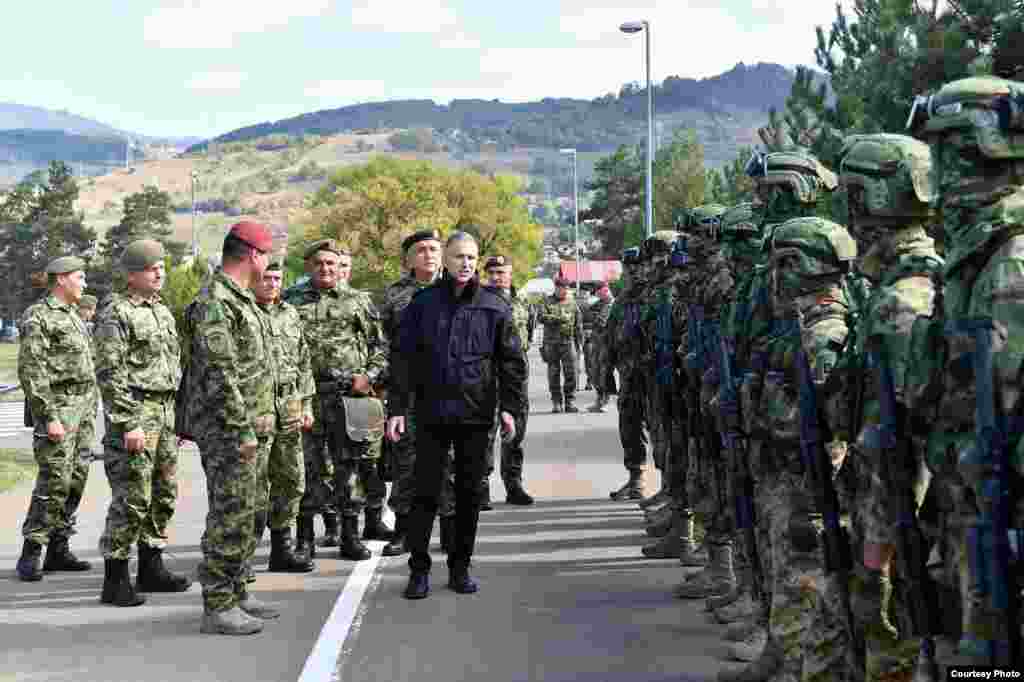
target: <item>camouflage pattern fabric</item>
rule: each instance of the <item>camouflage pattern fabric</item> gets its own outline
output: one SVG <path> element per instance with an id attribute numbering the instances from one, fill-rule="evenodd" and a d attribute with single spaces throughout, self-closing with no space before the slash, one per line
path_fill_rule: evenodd
<path id="1" fill-rule="evenodd" d="M 114 294 L 96 318 L 96 374 L 105 405 L 104 467 L 111 490 L 111 501 L 99 547 L 107 559 L 129 559 L 137 541 L 155 549 L 167 546 L 168 527 L 176 507 L 178 450 L 175 433 L 175 394 L 181 378 L 180 347 L 175 320 L 169 309 L 155 296 L 149 299 L 136 295 Z M 146 435 L 142 452 L 129 452 L 124 449 L 124 433 L 139 429 Z"/>
<path id="2" fill-rule="evenodd" d="M 390 443 L 390 455 L 393 459 L 392 466 L 393 483 L 387 504 L 396 515 L 410 513 L 415 495 L 415 456 L 416 418 L 414 406 L 410 404 L 406 417 L 406 430 L 397 443 Z M 410 274 L 386 288 L 378 305 L 382 328 L 388 343 L 389 359 L 397 352 L 398 331 L 402 314 L 415 294 L 433 283 L 422 283 Z M 442 489 L 439 510 L 440 516 L 449 516 L 454 513 L 453 479 L 450 475 Z M 389 394 L 394 388 L 389 386 Z"/>
<path id="3" fill-rule="evenodd" d="M 206 528 L 202 541 L 203 558 L 198 570 L 206 607 L 215 611 L 227 610 L 237 605 L 238 593 L 244 586 L 244 566 L 255 550 L 254 521 L 256 509 L 256 457 L 241 457 L 239 449 L 240 444 L 254 442 L 262 448 L 276 428 L 273 355 L 269 320 L 259 308 L 250 291 L 242 288 L 218 268 L 190 305 L 187 314 L 191 348 L 186 376 L 187 424 L 198 445 L 207 482 L 208 508 Z"/>
<path id="4" fill-rule="evenodd" d="M 625 467 L 631 471 L 640 471 L 647 459 L 645 427 L 646 419 L 643 397 L 646 391 L 646 383 L 639 370 L 639 346 L 641 339 L 639 332 L 639 289 L 631 289 L 613 303 L 602 343 L 604 354 L 601 363 L 606 369 L 606 377 L 613 367 L 618 375 L 617 411 L 619 419 L 618 428 L 623 451 Z"/>
<path id="5" fill-rule="evenodd" d="M 564 302 L 551 296 L 542 303 L 537 319 L 544 326 L 544 334 L 541 351 L 542 359 L 547 363 L 549 391 L 554 402 L 559 403 L 564 399 L 567 403 L 572 402 L 575 398 L 578 371 L 576 349 L 582 347 L 582 324 L 576 303 L 570 295 Z"/>
<path id="6" fill-rule="evenodd" d="M 525 385 L 523 393 L 527 400 L 527 405 L 519 414 L 513 415 L 516 433 L 512 441 L 500 443 L 500 476 L 507 489 L 521 484 L 524 458 L 523 444 L 525 437 L 529 412 L 529 359 L 527 355 L 528 342 L 524 342 L 523 353 L 526 364 Z M 525 328 L 528 315 L 528 309 L 524 301 L 519 300 L 515 293 L 498 290 L 502 297 L 508 300 L 513 310 L 513 318 L 520 333 L 526 333 Z M 497 409 L 494 422 L 488 433 L 486 482 L 494 469 L 494 452 L 500 426 L 500 409 Z"/>
<path id="7" fill-rule="evenodd" d="M 83 437 L 82 425 L 96 416 L 96 387 L 91 342 L 76 307 L 62 302 L 52 294 L 26 309 L 20 323 L 20 341 L 18 357 L 18 374 L 34 424 L 33 447 L 36 462 L 39 468 L 29 508 L 22 529 L 24 538 L 45 545 L 51 536 L 68 537 L 74 533 L 75 514 L 88 477 L 88 465 L 82 462 L 79 452 L 92 446 Z M 47 424 L 51 421 L 60 421 L 66 433 L 61 443 L 54 443 L 47 438 Z"/>
<path id="8" fill-rule="evenodd" d="M 310 350 L 313 374 L 317 384 L 317 395 L 313 402 L 314 428 L 302 438 L 307 465 L 307 493 L 301 505 L 303 513 L 312 508 L 319 511 L 325 502 L 323 486 L 316 486 L 308 477 L 312 470 L 322 469 L 321 462 L 325 452 L 333 468 L 334 498 L 342 516 L 356 516 L 366 507 L 368 495 L 374 492 L 381 498 L 382 483 L 376 466 L 381 450 L 380 437 L 364 442 L 355 441 L 346 433 L 346 417 L 340 393 L 332 384 L 331 369 L 348 376 L 365 374 L 373 387 L 383 388 L 388 380 L 388 346 L 381 324 L 380 314 L 368 295 L 341 283 L 330 289 L 321 290 L 309 282 L 286 292 L 286 300 L 297 308 L 302 322 L 303 335 Z"/>
<path id="9" fill-rule="evenodd" d="M 590 384 L 603 393 L 601 386 L 602 378 L 606 369 L 602 366 L 604 333 L 611 310 L 612 301 L 599 299 L 588 308 L 584 319 L 589 319 L 592 330 L 586 338 L 584 349 L 585 366 Z"/>
<path id="10" fill-rule="evenodd" d="M 269 321 L 271 347 L 274 359 L 277 427 L 272 437 L 261 443 L 257 464 L 258 497 L 257 512 L 268 512 L 268 525 L 273 531 L 289 528 L 299 511 L 300 501 L 305 491 L 305 464 L 302 446 L 301 421 L 304 416 L 312 416 L 312 401 L 315 391 L 308 348 L 302 333 L 302 323 L 297 310 L 287 303 L 260 304 Z"/>
<path id="11" fill-rule="evenodd" d="M 640 333 L 642 341 L 642 355 L 640 361 L 640 371 L 644 376 L 649 388 L 643 395 L 652 455 L 656 468 L 671 481 L 673 473 L 665 471 L 669 455 L 672 424 L 670 412 L 671 398 L 670 388 L 660 385 L 657 377 L 656 352 L 658 319 L 663 307 L 673 311 L 675 281 L 680 274 L 666 268 L 664 273 L 646 289 L 645 296 L 640 307 Z M 673 336 L 678 337 L 681 331 L 673 329 Z"/>

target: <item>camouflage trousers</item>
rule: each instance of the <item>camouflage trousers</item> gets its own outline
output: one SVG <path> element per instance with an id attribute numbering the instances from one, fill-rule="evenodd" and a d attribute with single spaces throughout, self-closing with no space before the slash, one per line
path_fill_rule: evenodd
<path id="1" fill-rule="evenodd" d="M 652 458 L 657 469 L 664 475 L 665 466 L 670 444 L 670 425 L 667 418 L 664 400 L 659 389 L 656 385 L 653 373 L 645 376 L 647 388 L 642 395 L 649 436 L 652 448 Z"/>
<path id="2" fill-rule="evenodd" d="M 54 397 L 57 417 L 65 428 L 64 438 L 57 444 L 47 438 L 47 425 L 38 415 L 34 415 L 33 449 L 38 472 L 29 507 L 22 529 L 23 538 L 42 544 L 48 543 L 51 536 L 68 538 L 75 533 L 76 515 L 87 483 L 91 461 L 91 444 L 87 445 L 82 430 L 83 423 L 96 418 L 96 395 L 94 389 L 84 394 L 57 393 Z M 82 458 L 82 451 L 90 448 L 90 457 Z"/>
<path id="3" fill-rule="evenodd" d="M 205 608 L 211 611 L 225 611 L 235 607 L 245 586 L 245 567 L 254 554 L 256 546 L 254 527 L 256 508 L 256 489 L 257 457 L 243 458 L 240 454 L 237 434 L 231 433 L 205 434 L 197 440 L 206 479 L 208 506 L 205 529 L 201 542 L 203 557 L 198 567 L 198 577 L 202 586 Z M 269 436 L 263 435 L 258 438 L 258 450 L 268 447 Z"/>
<path id="4" fill-rule="evenodd" d="M 541 350 L 542 358 L 547 364 L 547 371 L 549 391 L 554 403 L 560 404 L 563 400 L 567 403 L 574 402 L 577 389 L 578 360 L 576 350 L 572 343 L 561 342 L 553 344 L 545 344 Z"/>
<path id="5" fill-rule="evenodd" d="M 600 386 L 602 374 L 600 370 L 600 343 L 592 336 L 585 341 L 583 349 L 584 365 L 588 384 L 595 387 Z"/>
<path id="6" fill-rule="evenodd" d="M 100 403 L 100 398 L 99 391 L 97 390 L 92 412 L 92 418 L 83 419 L 80 428 L 81 433 L 79 440 L 81 447 L 81 456 L 82 460 L 91 462 L 94 457 L 93 453 L 96 446 L 96 434 L 95 425 Z"/>
<path id="7" fill-rule="evenodd" d="M 523 413 L 514 417 L 516 433 L 511 442 L 500 442 L 500 475 L 506 489 L 516 486 L 521 486 L 524 457 L 523 443 L 527 426 L 528 408 Z M 495 423 L 491 427 L 488 433 L 488 441 L 486 453 L 487 466 L 485 482 L 493 472 L 495 461 L 495 442 L 499 441 L 500 417 L 496 415 Z"/>
<path id="8" fill-rule="evenodd" d="M 620 439 L 624 455 L 624 465 L 627 470 L 638 471 L 645 465 L 647 457 L 647 438 L 645 432 L 645 402 L 643 398 L 643 383 L 639 374 L 630 368 L 621 368 L 619 375 L 619 389 L 617 398 L 618 423 Z"/>
<path id="9" fill-rule="evenodd" d="M 138 453 L 125 451 L 123 430 L 113 425 L 108 425 L 104 441 L 104 468 L 111 491 L 111 501 L 108 509 L 104 531 L 98 543 L 105 559 L 127 559 L 131 557 L 133 547 L 137 542 L 153 548 L 166 548 L 168 537 L 168 527 L 175 511 L 178 491 L 177 471 L 178 459 L 177 439 L 174 432 L 175 416 L 174 394 L 170 392 L 164 400 L 145 399 L 142 403 L 137 427 L 145 433 L 144 449 Z"/>
<path id="10" fill-rule="evenodd" d="M 299 506 L 305 490 L 305 476 L 302 432 L 298 423 L 278 428 L 271 438 L 261 442 L 257 455 L 256 490 L 256 511 L 266 513 L 269 527 L 273 530 L 289 529 L 299 512 Z"/>
<path id="11" fill-rule="evenodd" d="M 366 508 L 382 508 L 387 486 L 380 476 L 377 463 L 381 453 L 381 442 L 379 438 L 366 442 L 357 442 L 350 438 L 346 431 L 344 409 L 335 403 L 322 400 L 319 413 L 321 419 L 310 432 L 303 432 L 302 441 L 307 474 L 312 471 L 322 471 L 328 461 L 333 469 L 333 491 L 321 481 L 306 481 L 306 492 L 300 505 L 302 514 L 320 513 L 333 502 L 342 517 L 356 517 Z"/>
<path id="12" fill-rule="evenodd" d="M 387 504 L 396 515 L 410 515 L 416 494 L 415 470 L 417 421 L 414 409 L 410 408 L 406 416 L 405 431 L 397 443 L 391 443 L 391 450 L 393 473 L 393 484 Z M 438 509 L 441 516 L 445 518 L 454 514 L 454 505 L 453 476 L 448 476 L 441 491 Z M 448 466 L 448 471 L 452 471 L 452 467 Z"/>

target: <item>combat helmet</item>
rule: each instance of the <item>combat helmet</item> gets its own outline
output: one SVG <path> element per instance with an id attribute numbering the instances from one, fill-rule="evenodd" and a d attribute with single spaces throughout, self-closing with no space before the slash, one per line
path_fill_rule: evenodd
<path id="1" fill-rule="evenodd" d="M 641 253 L 644 260 L 651 263 L 656 266 L 663 265 L 667 263 L 672 252 L 674 243 L 679 239 L 680 234 L 673 230 L 658 230 L 644 240 L 641 246 Z"/>
<path id="2" fill-rule="evenodd" d="M 731 262 L 738 261 L 749 265 L 762 260 L 763 234 L 759 224 L 760 216 L 754 209 L 753 204 L 747 202 L 732 207 L 725 211 L 721 218 L 721 231 L 722 253 Z"/>
<path id="3" fill-rule="evenodd" d="M 795 148 L 788 150 L 768 153 L 755 151 L 745 169 L 747 175 L 753 179 L 757 185 L 759 193 L 775 187 L 786 189 L 798 203 L 805 205 L 814 205 L 825 193 L 834 191 L 838 185 L 838 180 L 835 174 L 829 170 L 812 154 L 806 148 Z"/>
<path id="4" fill-rule="evenodd" d="M 721 218 L 728 208 L 719 204 L 705 204 L 691 209 L 688 213 L 688 222 L 687 227 L 689 231 L 707 236 L 714 240 L 718 240 L 720 236 Z"/>
<path id="5" fill-rule="evenodd" d="M 930 205 L 936 198 L 930 175 L 932 164 L 928 145 L 909 136 L 890 134 L 871 134 L 867 135 L 853 135 L 846 138 L 838 157 L 840 184 L 850 193 L 851 215 L 858 222 L 876 219 L 891 222 L 895 218 L 898 222 L 929 217 L 932 213 Z"/>
<path id="6" fill-rule="evenodd" d="M 842 275 L 850 271 L 857 256 L 857 245 L 850 233 L 842 226 L 826 219 L 815 217 L 805 217 L 790 220 L 778 226 L 772 236 L 772 259 L 775 264 L 784 258 L 795 257 L 796 264 L 791 272 L 800 279 L 811 282 Z"/>

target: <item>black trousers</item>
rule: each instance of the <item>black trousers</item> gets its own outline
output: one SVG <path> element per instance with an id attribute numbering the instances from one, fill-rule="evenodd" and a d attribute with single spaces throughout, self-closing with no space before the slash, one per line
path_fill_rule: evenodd
<path id="1" fill-rule="evenodd" d="M 454 455 L 451 460 L 454 471 L 455 531 L 448 560 L 449 567 L 468 567 L 474 549 L 480 510 L 483 478 L 486 474 L 489 425 L 436 425 L 420 424 L 417 429 L 416 444 L 415 479 L 416 492 L 411 511 L 406 542 L 410 550 L 409 568 L 415 572 L 429 572 L 431 565 L 429 545 L 444 479 L 448 476 L 449 450 L 454 448 Z"/>

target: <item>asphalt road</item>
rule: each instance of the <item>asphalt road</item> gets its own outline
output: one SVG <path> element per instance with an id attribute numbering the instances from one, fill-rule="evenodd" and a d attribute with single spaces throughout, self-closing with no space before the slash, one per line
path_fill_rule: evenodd
<path id="1" fill-rule="evenodd" d="M 645 560 L 639 550 L 644 541 L 642 514 L 634 504 L 610 502 L 608 492 L 624 480 L 614 407 L 604 414 L 551 415 L 543 364 L 533 357 L 531 385 L 532 410 L 526 444 L 525 484 L 538 501 L 530 508 L 507 506 L 497 472 L 491 485 L 495 509 L 482 515 L 473 572 L 482 587 L 476 595 L 458 595 L 445 588 L 446 571 L 435 533 L 433 589 L 428 599 L 412 603 L 400 597 L 407 577 L 406 557 L 379 558 L 380 543 L 373 543 L 375 558 L 360 564 L 318 556 L 316 573 L 296 576 L 265 573 L 266 543 L 258 550 L 256 594 L 282 608 L 283 615 L 258 635 L 238 638 L 200 635 L 201 600 L 198 583 L 187 593 L 151 596 L 143 607 L 122 609 L 101 605 L 102 561 L 96 550 L 110 493 L 100 463 L 94 463 L 73 546 L 81 557 L 94 561 L 92 570 L 83 574 L 50 574 L 40 583 L 21 583 L 12 574 L 21 544 L 19 531 L 32 484 L 0 496 L 0 512 L 8 530 L 0 540 L 0 681 L 95 682 L 281 682 L 376 681 L 455 682 L 463 680 L 511 681 L 649 682 L 711 679 L 723 664 L 719 628 L 708 623 L 699 603 L 675 601 L 669 592 L 684 572 L 674 560 Z M 172 569 L 195 574 L 206 509 L 204 480 L 196 450 L 184 449 L 180 465 L 180 497 L 168 556 Z M 25 438 L 20 434 L 0 435 L 0 448 Z M 593 401 L 593 393 L 580 393 L 581 407 Z M 646 478 L 650 490 L 658 484 L 656 472 Z"/>

